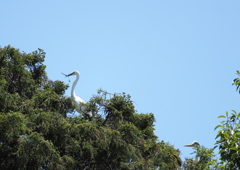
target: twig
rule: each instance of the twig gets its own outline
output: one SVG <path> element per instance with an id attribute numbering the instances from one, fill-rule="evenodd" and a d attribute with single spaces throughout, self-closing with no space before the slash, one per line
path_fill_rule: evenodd
<path id="1" fill-rule="evenodd" d="M 65 77 L 68 77 L 70 83 L 70 81 L 69 76 L 61 72 Z"/>

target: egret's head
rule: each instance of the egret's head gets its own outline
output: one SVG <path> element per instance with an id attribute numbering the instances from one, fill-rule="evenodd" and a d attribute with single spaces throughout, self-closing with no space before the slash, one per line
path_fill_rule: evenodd
<path id="1" fill-rule="evenodd" d="M 184 145 L 186 147 L 193 147 L 200 146 L 200 145 L 197 141 L 193 141 L 192 144 Z"/>
<path id="2" fill-rule="evenodd" d="M 79 75 L 81 74 L 77 71 L 75 71 L 71 73 L 66 76 Z"/>

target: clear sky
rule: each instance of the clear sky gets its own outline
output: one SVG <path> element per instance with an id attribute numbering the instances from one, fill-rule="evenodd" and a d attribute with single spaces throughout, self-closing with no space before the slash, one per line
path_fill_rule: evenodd
<path id="1" fill-rule="evenodd" d="M 28 53 L 41 48 L 46 52 L 45 64 L 49 78 L 53 80 L 61 80 L 68 84 L 69 82 L 60 72 L 67 74 L 77 70 L 81 72 L 81 77 L 76 90 L 77 95 L 86 101 L 101 88 L 111 93 L 125 92 L 131 95 L 138 113 L 154 113 L 156 118 L 155 131 L 160 140 L 168 142 L 181 150 L 182 158 L 191 156 L 192 149 L 182 147 L 195 140 L 207 147 L 214 147 L 216 132 L 213 128 L 221 122 L 216 118 L 228 111 L 235 110 L 240 113 L 239 95 L 231 84 L 232 80 L 236 77 L 235 71 L 240 69 L 240 0 L 203 0 L 199 1 L 187 0 L 130 0 L 113 1 L 108 0 L 92 1 L 73 0 L 69 1 L 54 0 L 48 1 L 33 0 L 12 1 L 1 1 L 0 20 L 0 46 L 3 47 L 9 44 Z M 70 85 L 74 81 L 74 77 L 70 77 Z M 70 97 L 70 88 L 65 94 Z"/>

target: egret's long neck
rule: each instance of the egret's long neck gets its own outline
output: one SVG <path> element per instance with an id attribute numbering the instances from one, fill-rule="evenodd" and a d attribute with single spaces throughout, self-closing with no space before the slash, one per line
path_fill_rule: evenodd
<path id="1" fill-rule="evenodd" d="M 77 73 L 75 81 L 73 83 L 71 93 L 71 95 L 74 99 L 76 96 L 75 91 L 75 87 L 79 79 L 79 75 Z"/>
<path id="2" fill-rule="evenodd" d="M 201 159 L 197 156 L 196 155 L 195 159 L 197 162 Z"/>

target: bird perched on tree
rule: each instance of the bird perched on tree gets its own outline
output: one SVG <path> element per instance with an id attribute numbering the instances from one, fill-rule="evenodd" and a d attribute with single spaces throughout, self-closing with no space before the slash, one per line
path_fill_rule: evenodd
<path id="1" fill-rule="evenodd" d="M 183 145 L 186 147 L 192 147 L 197 148 L 195 147 L 200 147 L 200 145 L 197 141 L 193 141 L 192 144 Z M 199 161 L 199 157 L 197 157 L 197 153 L 195 159 L 197 161 Z"/>
<path id="2" fill-rule="evenodd" d="M 74 100 L 74 103 L 76 107 L 76 109 L 80 114 L 84 109 L 85 111 L 85 106 L 81 105 L 85 103 L 86 103 L 86 102 L 75 94 L 75 88 L 78 81 L 80 77 L 80 75 L 79 71 L 75 71 L 71 73 L 65 76 L 67 76 L 67 77 L 71 76 L 76 75 L 76 78 L 74 82 L 73 83 L 71 91 L 71 96 Z M 89 114 L 87 115 L 92 116 L 92 113 L 90 112 L 87 113 Z"/>

